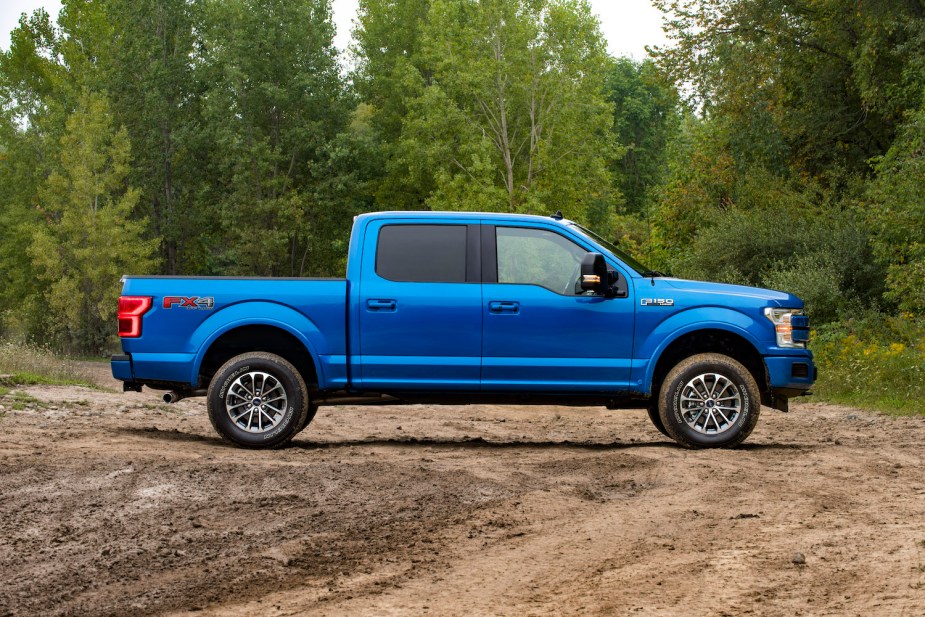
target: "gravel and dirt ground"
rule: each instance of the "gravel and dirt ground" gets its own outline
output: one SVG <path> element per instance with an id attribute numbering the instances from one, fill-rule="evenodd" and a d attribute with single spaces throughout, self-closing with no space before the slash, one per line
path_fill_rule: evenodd
<path id="1" fill-rule="evenodd" d="M 680 450 L 651 427 L 643 410 L 473 406 L 323 407 L 315 421 L 287 450 L 249 452 L 224 445 L 211 430 L 201 398 L 165 406 L 154 392 L 121 394 L 74 387 L 15 388 L 0 403 L 0 615 L 764 615 L 925 615 L 925 418 L 898 418 L 818 403 L 795 404 L 789 415 L 765 408 L 758 428 L 743 448 L 726 451 Z"/>

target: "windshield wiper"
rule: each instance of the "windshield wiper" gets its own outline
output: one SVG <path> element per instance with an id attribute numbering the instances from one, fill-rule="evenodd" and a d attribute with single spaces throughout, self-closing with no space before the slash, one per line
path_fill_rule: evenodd
<path id="1" fill-rule="evenodd" d="M 640 274 L 643 277 L 653 277 L 651 278 L 660 277 L 666 277 L 667 275 L 659 271 L 655 270 L 648 270 Z"/>

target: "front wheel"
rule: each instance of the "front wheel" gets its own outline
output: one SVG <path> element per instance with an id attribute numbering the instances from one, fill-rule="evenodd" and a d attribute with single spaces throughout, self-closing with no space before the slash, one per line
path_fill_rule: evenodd
<path id="1" fill-rule="evenodd" d="M 682 445 L 693 448 L 733 447 L 742 443 L 756 426 L 760 411 L 760 394 L 754 377 L 742 364 L 723 354 L 708 353 L 693 356 L 682 361 L 669 372 L 662 384 L 658 400 L 659 417 L 669 436 Z"/>
<path id="2" fill-rule="evenodd" d="M 272 448 L 284 445 L 305 425 L 309 407 L 308 389 L 298 370 L 286 360 L 276 355 L 263 352 L 254 352 L 236 356 L 224 364 L 216 373 L 211 381 L 207 396 L 207 409 L 213 427 L 226 441 L 248 448 Z"/>

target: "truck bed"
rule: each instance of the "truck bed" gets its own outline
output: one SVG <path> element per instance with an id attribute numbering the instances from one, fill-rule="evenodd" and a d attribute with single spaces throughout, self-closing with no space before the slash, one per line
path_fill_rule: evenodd
<path id="1" fill-rule="evenodd" d="M 145 316 L 141 337 L 122 339 L 125 356 L 120 367 L 113 366 L 131 381 L 135 374 L 144 375 L 146 382 L 154 381 L 199 386 L 199 372 L 206 350 L 222 335 L 239 327 L 273 326 L 284 330 L 305 344 L 318 362 L 319 386 L 332 388 L 345 387 L 347 383 L 346 356 L 346 315 L 347 279 L 220 277 L 126 276 L 122 293 L 126 296 L 149 296 L 153 298 L 152 308 Z"/>

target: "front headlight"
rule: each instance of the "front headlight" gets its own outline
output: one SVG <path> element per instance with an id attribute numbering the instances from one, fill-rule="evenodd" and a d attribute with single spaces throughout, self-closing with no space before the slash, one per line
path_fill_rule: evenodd
<path id="1" fill-rule="evenodd" d="M 773 308 L 769 307 L 764 309 L 765 316 L 774 324 L 776 334 L 777 346 L 787 348 L 805 348 L 808 335 L 808 320 L 804 315 L 802 309 Z"/>

